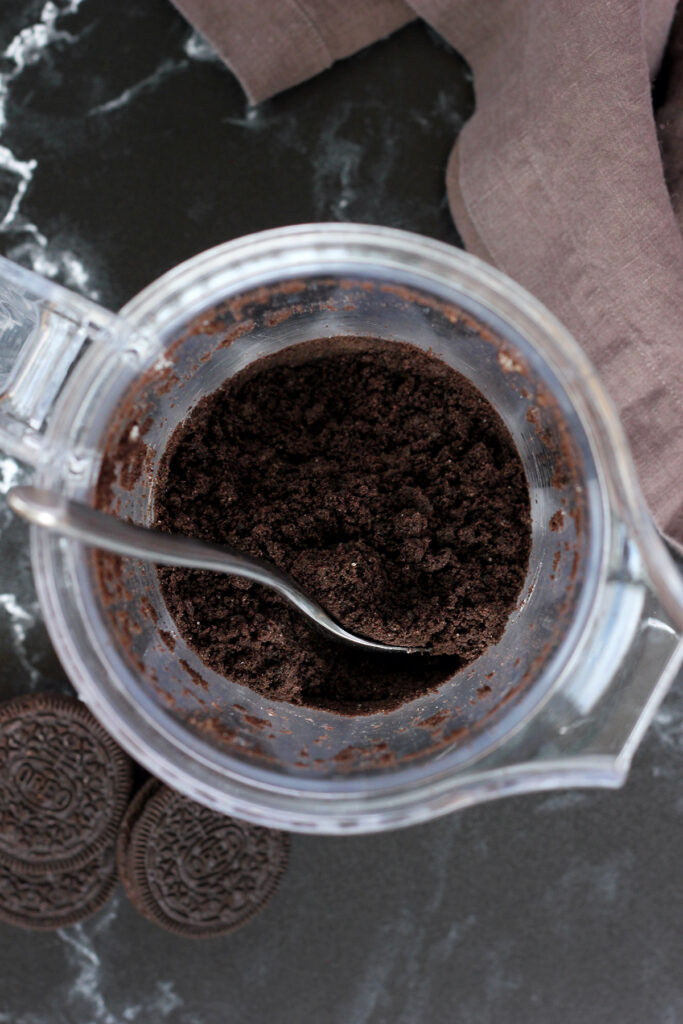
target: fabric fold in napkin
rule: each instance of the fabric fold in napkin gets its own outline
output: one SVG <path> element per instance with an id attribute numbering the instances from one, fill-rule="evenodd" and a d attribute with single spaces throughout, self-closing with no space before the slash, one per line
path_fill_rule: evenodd
<path id="1" fill-rule="evenodd" d="M 555 0 L 374 0 L 261 0 L 255 5 L 236 0 L 173 0 L 184 15 L 207 38 L 237 76 L 252 103 L 260 101 L 311 76 L 419 16 L 468 59 L 474 75 L 476 110 L 460 134 L 445 174 L 453 217 L 468 249 L 497 266 L 537 296 L 570 329 L 596 365 L 620 411 L 649 505 L 663 531 L 683 543 L 683 234 L 683 16 L 678 12 L 665 57 L 668 86 L 655 122 L 650 86 L 665 52 L 676 0 L 583 0 L 577 5 Z"/>

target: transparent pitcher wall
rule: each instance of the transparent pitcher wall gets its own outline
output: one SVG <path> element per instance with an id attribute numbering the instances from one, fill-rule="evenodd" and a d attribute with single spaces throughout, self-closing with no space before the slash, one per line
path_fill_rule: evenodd
<path id="1" fill-rule="evenodd" d="M 188 261 L 148 287 L 116 316 L 3 260 L 0 374 L 0 440 L 5 449 L 36 466 L 37 482 L 92 502 L 105 449 L 143 425 L 148 477 L 112 494 L 112 510 L 144 522 L 152 517 L 150 480 L 169 433 L 197 400 L 258 355 L 315 336 L 361 333 L 407 340 L 439 353 L 491 397 L 518 441 L 535 498 L 534 551 L 526 594 L 500 644 L 437 692 L 397 712 L 354 720 L 268 702 L 205 669 L 178 641 L 172 651 L 160 635 L 173 630 L 150 567 L 129 565 L 125 614 L 134 625 L 128 646 L 122 644 L 112 607 L 103 602 L 91 555 L 77 545 L 32 530 L 33 571 L 52 640 L 79 693 L 118 741 L 153 772 L 199 800 L 251 820 L 306 832 L 368 831 L 403 825 L 507 792 L 571 785 L 619 785 L 636 746 L 682 660 L 683 584 L 644 507 L 620 426 L 596 374 L 576 344 L 546 310 L 508 279 L 456 249 L 403 232 L 351 225 L 310 225 L 276 230 L 228 243 Z M 547 525 L 560 497 L 549 467 L 548 436 L 573 459 L 572 495 L 563 538 L 569 553 L 553 580 L 550 572 L 557 541 Z M 218 708 L 214 732 L 199 727 L 181 698 L 199 675 Z M 224 310 L 223 326 L 207 325 L 207 310 Z M 497 671 L 493 698 L 482 683 Z"/>

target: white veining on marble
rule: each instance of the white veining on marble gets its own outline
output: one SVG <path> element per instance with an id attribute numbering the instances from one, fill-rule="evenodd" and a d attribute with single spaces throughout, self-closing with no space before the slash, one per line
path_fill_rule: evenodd
<path id="1" fill-rule="evenodd" d="M 247 103 L 243 117 L 228 116 L 222 119 L 222 123 L 226 123 L 236 127 L 252 129 L 264 129 L 269 123 L 269 119 L 263 115 L 263 105 L 256 105 Z"/>
<path id="2" fill-rule="evenodd" d="M 656 714 L 651 727 L 658 741 L 666 747 L 683 752 L 683 700 L 676 699 L 677 695 L 674 691 L 667 698 L 665 703 Z"/>
<path id="3" fill-rule="evenodd" d="M 387 1017 L 388 1007 L 392 1007 L 391 1024 L 409 1024 L 430 1020 L 430 1009 L 433 996 L 433 972 L 425 970 L 425 964 L 437 965 L 446 972 L 459 946 L 465 945 L 477 924 L 477 917 L 469 912 L 455 918 L 440 930 L 437 923 L 442 920 L 444 904 L 450 903 L 451 891 L 468 882 L 453 871 L 455 851 L 463 836 L 463 818 L 452 817 L 439 842 L 424 848 L 421 862 L 422 886 L 427 895 L 416 914 L 414 906 L 391 906 L 385 919 L 377 923 L 376 930 L 363 941 L 367 956 L 355 979 L 348 1001 L 339 1007 L 334 1019 L 335 1024 L 372 1024 Z M 401 876 L 396 876 L 397 889 L 401 890 Z M 400 990 L 400 1009 L 395 995 Z"/>
<path id="4" fill-rule="evenodd" d="M 457 106 L 453 102 L 453 98 L 447 91 L 441 90 L 437 95 L 437 99 L 431 112 L 431 116 L 435 121 L 445 123 L 456 135 L 463 126 L 463 118 Z"/>
<path id="5" fill-rule="evenodd" d="M 418 109 L 409 111 L 410 118 L 426 132 L 433 131 L 434 123 L 442 123 L 446 125 L 457 135 L 463 124 L 463 119 L 449 92 L 441 90 L 438 94 L 432 109 L 428 111 L 422 111 Z"/>
<path id="6" fill-rule="evenodd" d="M 10 71 L 0 75 L 0 131 L 6 126 L 6 113 L 7 85 L 28 66 L 40 60 L 46 48 L 56 41 L 64 41 L 73 42 L 75 38 L 69 33 L 57 28 L 57 21 L 60 16 L 75 13 L 79 8 L 83 0 L 67 0 L 65 4 L 57 5 L 51 0 L 47 0 L 40 14 L 39 21 L 20 30 L 8 45 L 2 55 L 15 65 Z"/>
<path id="7" fill-rule="evenodd" d="M 590 800 L 592 795 L 584 791 L 562 791 L 540 799 L 535 808 L 535 813 L 563 813 L 576 807 L 580 806 Z"/>
<path id="8" fill-rule="evenodd" d="M 4 55 L 14 61 L 19 72 L 26 66 L 40 60 L 46 47 L 59 40 L 73 42 L 75 38 L 71 33 L 57 28 L 57 21 L 60 16 L 77 12 L 83 0 L 68 0 L 64 3 L 58 4 L 51 0 L 47 0 L 41 12 L 39 21 L 21 30 L 10 43 Z"/>
<path id="9" fill-rule="evenodd" d="M 73 288 L 96 301 L 100 296 L 99 290 L 90 285 L 90 274 L 81 260 L 69 249 L 58 249 L 36 232 L 36 240 L 20 242 L 8 250 L 8 256 L 17 262 L 28 264 L 33 271 L 45 277 L 52 279 L 59 277 L 67 287 Z"/>
<path id="10" fill-rule="evenodd" d="M 381 104 L 373 99 L 341 102 L 330 111 L 321 130 L 311 146 L 311 140 L 299 140 L 299 146 L 311 152 L 313 160 L 313 200 L 316 219 L 344 221 L 355 220 L 372 220 L 374 206 L 382 197 L 389 176 L 394 166 L 397 152 L 396 134 L 390 130 L 373 135 L 370 147 L 354 141 L 351 123 L 361 118 L 369 122 L 379 122 L 382 112 Z M 374 191 L 368 194 L 367 181 L 369 173 L 375 183 Z"/>
<path id="11" fill-rule="evenodd" d="M 19 522 L 3 499 L 0 503 L 0 542 L 2 546 L 2 557 L 0 561 L 0 636 L 11 652 L 10 657 L 16 660 L 22 671 L 12 681 L 15 685 L 32 690 L 41 683 L 40 671 L 34 662 L 36 653 L 34 646 L 35 637 L 34 628 L 40 619 L 40 610 L 33 585 L 25 525 Z M 26 480 L 28 471 L 12 458 L 0 453 L 0 494 L 5 495 L 12 487 Z"/>
<path id="12" fill-rule="evenodd" d="M 18 604 L 14 594 L 6 593 L 0 593 L 0 607 L 11 617 L 13 622 L 19 624 L 23 622 L 33 623 L 34 617 L 29 611 Z"/>
<path id="13" fill-rule="evenodd" d="M 201 62 L 212 62 L 223 63 L 220 57 L 210 44 L 200 33 L 193 31 L 184 43 L 183 50 L 186 55 L 189 59 Z"/>
<path id="14" fill-rule="evenodd" d="M 86 932 L 86 924 L 82 923 L 58 930 L 59 937 L 67 947 L 67 957 L 72 968 L 76 972 L 70 983 L 67 999 L 69 1005 L 88 1010 L 88 1019 L 93 1024 L 117 1024 L 117 1017 L 107 1009 L 106 1001 L 101 989 L 101 962 L 94 945 L 93 938 Z"/>
<path id="15" fill-rule="evenodd" d="M 29 631 L 36 623 L 40 616 L 40 607 L 37 599 L 20 604 L 15 593 L 0 593 L 0 616 L 6 615 L 13 642 L 14 651 L 32 686 L 40 681 L 40 673 L 31 660 L 29 647 L 27 641 Z"/>
<path id="16" fill-rule="evenodd" d="M 548 910 L 552 931 L 558 935 L 567 935 L 575 924 L 574 909 L 581 902 L 594 915 L 611 912 L 623 897 L 624 888 L 628 886 L 635 855 L 630 851 L 624 850 L 609 855 L 600 861 L 591 863 L 580 854 L 570 858 L 564 871 L 544 893 L 543 902 Z"/>
<path id="17" fill-rule="evenodd" d="M 13 1013 L 7 1013 L 0 1010 L 0 1024 L 51 1024 L 51 1019 L 42 1013 L 36 1014 L 30 1011 L 27 1013 L 22 1013 L 18 1016 Z"/>
<path id="18" fill-rule="evenodd" d="M 165 59 L 152 73 L 125 90 L 115 98 L 92 108 L 88 111 L 88 116 L 105 114 L 122 108 L 126 106 L 139 95 L 156 87 L 171 75 L 187 67 L 187 61 L 181 60 Z"/>
<path id="19" fill-rule="evenodd" d="M 0 74 L 0 134 L 7 125 L 7 101 L 11 82 L 19 76 L 24 69 L 40 60 L 46 48 L 58 40 L 73 42 L 74 38 L 71 34 L 57 28 L 57 19 L 62 15 L 76 12 L 84 0 L 72 0 L 60 7 L 48 0 L 41 12 L 38 22 L 20 30 L 8 45 L 2 55 L 12 65 L 9 71 Z M 18 194 L 14 198 L 7 213 L 0 224 L 0 230 L 14 224 L 18 214 L 18 208 L 37 164 L 36 160 L 20 161 L 6 146 L 0 146 L 0 168 L 19 176 Z"/>
<path id="20" fill-rule="evenodd" d="M 378 955 L 368 957 L 363 974 L 357 978 L 349 1005 L 344 1010 L 344 1019 L 355 1024 L 369 1024 L 376 1010 L 381 1010 L 380 1000 L 391 987 L 389 983 L 392 972 L 395 966 L 398 950 L 395 931 L 395 921 L 383 923 L 373 936 L 371 948 L 378 951 Z"/>
<path id="21" fill-rule="evenodd" d="M 449 823 L 448 835 L 444 835 L 440 844 L 430 851 L 431 871 L 430 894 L 419 914 L 410 913 L 407 917 L 405 929 L 405 944 L 400 973 L 404 1002 L 395 1019 L 395 1024 L 412 1024 L 416 1021 L 428 1020 L 432 992 L 433 976 L 424 969 L 424 964 L 440 962 L 445 970 L 458 944 L 467 941 L 467 936 L 476 924 L 476 918 L 472 915 L 453 920 L 445 932 L 440 934 L 436 926 L 440 919 L 447 888 L 457 888 L 463 884 L 463 877 L 453 873 L 454 849 L 461 841 L 464 818 L 454 817 Z"/>
<path id="22" fill-rule="evenodd" d="M 143 1009 L 149 1015 L 149 1011 L 152 1011 L 163 1019 L 169 1016 L 172 1011 L 183 1005 L 183 1001 L 174 990 L 175 988 L 173 981 L 156 981 L 156 991 L 152 997 L 144 1004 Z M 150 1015 L 148 1016 L 142 1019 L 150 1019 Z M 153 1015 L 151 1019 L 159 1019 Z"/>
<path id="23" fill-rule="evenodd" d="M 105 994 L 105 981 L 106 965 L 99 951 L 101 938 L 105 936 L 117 918 L 121 897 L 117 891 L 105 908 L 93 919 L 59 930 L 57 934 L 65 948 L 65 953 L 72 972 L 65 993 L 65 1002 L 74 1015 L 73 1019 L 86 1021 L 90 1024 L 121 1024 L 127 1022 L 142 1024 L 166 1020 L 172 1012 L 183 1005 L 183 1000 L 176 994 L 174 981 L 157 980 L 149 993 L 127 1006 L 119 1008 L 119 997 L 126 991 L 121 986 L 115 987 L 116 1008 L 112 1004 L 112 999 Z"/>
<path id="24" fill-rule="evenodd" d="M 344 126 L 352 113 L 353 105 L 349 103 L 342 103 L 325 125 L 317 141 L 314 171 L 313 190 L 316 215 L 319 219 L 349 220 L 348 208 L 355 199 L 360 181 L 360 169 L 363 156 L 363 146 L 344 135 Z"/>
<path id="25" fill-rule="evenodd" d="M 37 163 L 35 159 L 23 161 L 17 159 L 8 147 L 0 145 L 0 168 L 17 177 L 17 188 L 0 222 L 0 232 L 6 232 L 16 227 L 21 227 L 34 233 L 39 240 L 45 245 L 47 241 L 43 235 L 39 233 L 35 225 L 28 225 L 18 222 L 21 202 L 32 180 Z"/>
<path id="26" fill-rule="evenodd" d="M 18 463 L 10 457 L 2 455 L 0 458 L 0 493 L 5 494 L 14 486 L 19 482 L 21 475 L 21 469 Z"/>
<path id="27" fill-rule="evenodd" d="M 81 260 L 71 250 L 54 247 L 43 232 L 21 212 L 21 204 L 33 180 L 39 162 L 35 158 L 22 159 L 8 147 L 0 142 L 0 169 L 16 180 L 16 189 L 0 221 L 0 234 L 19 233 L 25 236 L 7 250 L 9 258 L 27 265 L 36 272 L 50 278 L 60 277 L 68 287 L 73 287 L 94 299 L 99 298 L 99 292 L 89 284 L 90 276 Z M 78 38 L 59 27 L 58 22 L 61 16 L 76 13 L 84 0 L 68 0 L 60 5 L 49 0 L 44 5 L 37 22 L 21 29 L 8 45 L 2 55 L 9 65 L 9 70 L 0 74 L 0 139 L 7 124 L 7 103 L 13 81 L 19 77 L 24 69 L 38 62 L 49 48 L 56 42 L 72 44 Z"/>
<path id="28" fill-rule="evenodd" d="M 332 202 L 331 210 L 335 218 L 341 220 L 348 219 L 347 208 L 356 197 L 356 186 L 362 153 L 362 147 L 348 139 L 335 139 L 330 145 L 328 153 L 330 159 L 337 165 L 340 181 L 340 188 L 336 201 Z"/>

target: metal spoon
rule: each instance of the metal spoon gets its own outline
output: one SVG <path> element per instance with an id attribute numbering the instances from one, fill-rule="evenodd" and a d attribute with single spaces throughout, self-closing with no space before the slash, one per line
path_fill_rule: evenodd
<path id="1" fill-rule="evenodd" d="M 168 534 L 140 526 L 126 523 L 112 516 L 75 501 L 68 500 L 55 492 L 30 486 L 18 486 L 9 490 L 7 497 L 13 511 L 34 524 L 67 537 L 117 554 L 135 557 L 154 563 L 220 572 L 252 580 L 274 590 L 320 629 L 333 638 L 363 649 L 384 653 L 422 653 L 420 648 L 387 645 L 364 638 L 349 632 L 332 619 L 293 579 L 269 563 L 240 553 L 226 547 L 180 535 Z"/>

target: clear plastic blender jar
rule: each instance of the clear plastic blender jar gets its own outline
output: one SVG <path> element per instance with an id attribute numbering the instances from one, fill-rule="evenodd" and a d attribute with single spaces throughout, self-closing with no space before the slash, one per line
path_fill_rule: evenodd
<path id="1" fill-rule="evenodd" d="M 633 752 L 683 659 L 683 582 L 657 532 L 639 492 L 625 438 L 606 392 L 579 346 L 541 305 L 509 279 L 462 251 L 406 232 L 343 223 L 277 229 L 231 242 L 199 255 L 164 275 L 114 314 L 4 260 L 0 265 L 0 445 L 34 467 L 35 483 L 83 501 L 147 524 L 153 520 L 153 480 L 170 433 L 200 399 L 258 356 L 314 338 L 359 335 L 407 341 L 436 353 L 470 379 L 498 409 L 520 449 L 532 495 L 533 547 L 524 592 L 500 642 L 433 692 L 389 713 L 350 717 L 270 701 L 208 669 L 184 644 L 161 598 L 154 567 L 125 559 L 104 581 L 101 561 L 81 545 L 31 528 L 32 557 L 38 593 L 52 641 L 79 694 L 114 737 L 149 770 L 183 792 L 226 813 L 278 828 L 329 833 L 373 831 L 413 823 L 498 795 L 573 785 L 618 786 L 625 779 Z M 101 468 L 126 449 L 131 461 L 98 491 Z"/>

